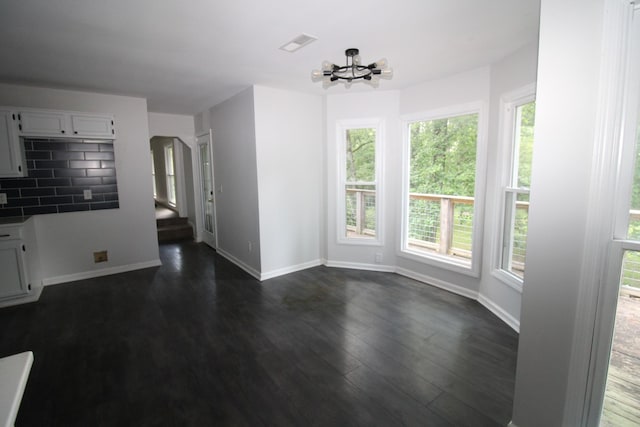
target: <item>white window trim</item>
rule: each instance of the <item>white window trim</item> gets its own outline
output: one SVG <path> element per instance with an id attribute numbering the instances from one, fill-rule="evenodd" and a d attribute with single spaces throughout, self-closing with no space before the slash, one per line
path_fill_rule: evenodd
<path id="1" fill-rule="evenodd" d="M 496 174 L 496 187 L 499 200 L 499 218 L 496 222 L 497 232 L 492 244 L 492 269 L 491 274 L 506 285 L 521 293 L 523 288 L 523 279 L 512 273 L 501 268 L 502 253 L 504 236 L 505 188 L 510 185 L 513 172 L 513 139 L 515 135 L 515 108 L 536 100 L 536 84 L 532 83 L 509 92 L 501 96 L 500 105 L 498 145 L 498 159 L 500 167 L 500 172 Z"/>
<path id="2" fill-rule="evenodd" d="M 337 243 L 348 245 L 375 246 L 383 246 L 384 242 L 383 236 L 384 220 L 383 209 L 384 205 L 383 190 L 383 174 L 384 126 L 384 120 L 376 117 L 366 119 L 338 120 L 336 128 L 336 160 L 338 167 L 337 179 L 336 222 Z M 346 181 L 345 172 L 346 165 L 345 146 L 345 134 L 348 129 L 359 129 L 363 128 L 376 128 L 375 157 L 375 163 L 376 167 L 374 184 L 376 188 L 376 238 L 361 237 L 347 237 L 344 232 L 346 228 L 345 201 L 345 185 Z"/>
<path id="3" fill-rule="evenodd" d="M 486 174 L 487 170 L 487 142 L 488 118 L 486 102 L 481 101 L 450 106 L 402 116 L 403 135 L 402 154 L 402 199 L 400 211 L 401 225 L 399 244 L 397 255 L 404 258 L 463 274 L 476 278 L 480 277 L 480 273 L 482 254 Z M 435 120 L 469 114 L 478 114 L 478 121 L 476 155 L 476 176 L 474 192 L 474 218 L 472 230 L 472 258 L 470 264 L 459 262 L 449 257 L 434 253 L 419 252 L 409 249 L 407 244 L 408 226 L 409 170 L 410 160 L 409 147 L 409 125 L 413 122 Z"/>
<path id="4" fill-rule="evenodd" d="M 167 204 L 172 207 L 176 207 L 177 203 L 177 194 L 175 194 L 177 191 L 176 173 L 175 162 L 175 148 L 172 141 L 172 143 L 164 146 L 165 168 L 166 194 L 167 200 Z M 170 199 L 170 190 L 169 192 L 170 184 L 170 177 L 173 177 L 174 185 L 173 184 L 175 201 L 174 199 L 173 203 Z M 169 162 L 172 166 L 173 174 L 169 174 Z M 171 151 L 171 156 L 169 155 L 169 151 Z"/>

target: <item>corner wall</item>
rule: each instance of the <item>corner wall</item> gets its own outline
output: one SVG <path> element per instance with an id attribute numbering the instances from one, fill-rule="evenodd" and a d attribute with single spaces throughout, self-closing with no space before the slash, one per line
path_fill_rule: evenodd
<path id="1" fill-rule="evenodd" d="M 260 250 L 260 221 L 258 195 L 258 182 L 256 152 L 256 134 L 254 104 L 254 89 L 250 88 L 211 108 L 208 113 L 210 126 L 213 130 L 213 154 L 217 228 L 218 236 L 218 252 L 235 262 L 256 277 L 260 276 L 261 269 Z M 207 124 L 198 121 L 202 127 Z"/>
<path id="2" fill-rule="evenodd" d="M 605 0 L 543 0 L 541 8 L 535 146 L 533 161 L 525 281 L 522 298 L 521 324 L 514 403 L 513 423 L 519 427 L 556 426 L 564 425 L 564 413 L 567 401 L 567 386 L 572 362 L 576 310 L 590 310 L 590 307 L 578 307 L 585 236 L 593 231 L 586 228 L 589 205 L 589 186 L 596 130 L 602 45 Z M 585 390 L 575 390 L 583 395 Z"/>
<path id="3" fill-rule="evenodd" d="M 254 86 L 254 98 L 258 194 L 259 200 L 261 280 L 320 264 L 320 228 L 323 185 L 321 179 L 324 165 L 322 159 L 322 100 L 320 96 L 256 86 Z"/>

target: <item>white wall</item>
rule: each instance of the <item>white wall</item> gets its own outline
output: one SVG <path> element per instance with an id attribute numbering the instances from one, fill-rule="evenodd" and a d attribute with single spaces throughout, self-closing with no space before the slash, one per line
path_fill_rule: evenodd
<path id="1" fill-rule="evenodd" d="M 151 179 L 147 107 L 145 99 L 82 92 L 0 84 L 0 105 L 114 114 L 118 137 L 114 143 L 120 209 L 111 210 L 42 215 L 36 217 L 36 230 L 41 261 L 42 274 L 46 283 L 55 283 L 122 270 L 139 268 L 159 264 Z M 110 260 L 106 263 L 94 264 L 93 251 L 108 250 Z"/>
<path id="2" fill-rule="evenodd" d="M 510 320 L 510 325 L 517 330 L 519 325 L 521 298 L 521 293 L 517 290 L 500 280 L 491 273 L 496 267 L 497 263 L 496 251 L 499 244 L 500 228 L 503 215 L 500 209 L 502 195 L 500 178 L 500 173 L 503 167 L 502 158 L 499 159 L 501 99 L 505 94 L 532 84 L 536 83 L 537 59 L 537 42 L 524 48 L 491 66 L 491 96 L 489 112 L 489 128 L 487 170 L 487 200 L 485 212 L 485 230 L 483 266 L 480 287 L 480 296 L 484 305 L 489 305 L 494 310 L 501 311 L 501 317 Z"/>
<path id="3" fill-rule="evenodd" d="M 321 180 L 323 167 L 322 156 L 322 100 L 319 96 L 255 86 L 254 91 L 257 173 L 259 203 L 261 275 L 263 279 L 321 263 L 320 248 L 321 199 L 323 186 Z"/>
<path id="4" fill-rule="evenodd" d="M 173 137 L 178 137 L 192 148 L 195 141 L 195 135 L 194 118 L 193 116 L 158 113 L 148 112 L 149 128 L 149 133 L 150 137 L 158 136 Z"/>
<path id="5" fill-rule="evenodd" d="M 327 265 L 386 270 L 390 271 L 394 269 L 396 253 L 397 223 L 397 211 L 400 201 L 398 188 L 400 184 L 399 177 L 402 140 L 401 142 L 398 117 L 399 105 L 399 93 L 395 91 L 373 91 L 362 93 L 327 95 L 326 100 L 326 190 L 327 194 L 326 211 L 326 235 Z M 378 232 L 382 233 L 382 244 L 378 246 L 343 244 L 338 243 L 337 216 L 338 172 L 338 159 L 336 133 L 338 121 L 353 119 L 382 119 L 384 128 L 383 140 L 383 176 L 377 203 L 383 214 L 383 227 L 379 227 Z M 382 253 L 382 263 L 376 265 L 375 260 L 376 253 Z"/>
<path id="6" fill-rule="evenodd" d="M 541 10 L 537 94 L 536 135 L 533 163 L 525 284 L 523 292 L 513 421 L 518 427 L 563 425 L 568 376 L 570 370 L 575 316 L 578 309 L 589 311 L 589 307 L 577 307 L 584 246 L 588 207 L 589 185 L 594 144 L 604 7 L 604 0 L 543 0 Z"/>
<path id="7" fill-rule="evenodd" d="M 213 132 L 213 154 L 218 240 L 218 251 L 241 265 L 258 278 L 261 270 L 260 255 L 260 241 L 258 191 L 256 153 L 256 143 L 253 88 L 250 88 L 209 109 L 209 122 Z M 253 246 L 249 251 L 249 241 Z"/>

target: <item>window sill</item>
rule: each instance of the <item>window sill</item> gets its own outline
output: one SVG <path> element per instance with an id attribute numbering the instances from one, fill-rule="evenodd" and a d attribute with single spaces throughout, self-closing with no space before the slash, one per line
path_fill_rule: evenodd
<path id="1" fill-rule="evenodd" d="M 473 262 L 466 263 L 461 261 L 459 262 L 449 257 L 436 254 L 427 254 L 402 248 L 398 253 L 400 257 L 435 267 L 476 278 L 480 276 L 479 271 L 473 268 Z"/>
<path id="2" fill-rule="evenodd" d="M 492 269 L 492 275 L 505 285 L 511 288 L 520 293 L 522 293 L 523 289 L 523 280 L 505 271 L 498 269 Z"/>
<path id="3" fill-rule="evenodd" d="M 343 245 L 366 246 L 383 246 L 383 242 L 379 239 L 363 238 L 348 238 L 340 237 L 337 239 L 337 243 Z"/>

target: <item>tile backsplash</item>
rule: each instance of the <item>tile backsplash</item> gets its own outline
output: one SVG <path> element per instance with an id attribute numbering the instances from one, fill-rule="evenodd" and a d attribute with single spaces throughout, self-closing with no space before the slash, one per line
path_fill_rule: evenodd
<path id="1" fill-rule="evenodd" d="M 24 138 L 24 143 L 27 162 L 28 176 L 16 178 L 0 178 L 0 193 L 7 193 L 7 204 L 0 205 L 0 217 L 24 216 L 41 214 L 110 209 L 119 208 L 113 141 L 101 140 L 90 140 L 38 139 Z M 84 190 L 91 190 L 91 199 L 85 199 Z"/>

